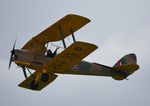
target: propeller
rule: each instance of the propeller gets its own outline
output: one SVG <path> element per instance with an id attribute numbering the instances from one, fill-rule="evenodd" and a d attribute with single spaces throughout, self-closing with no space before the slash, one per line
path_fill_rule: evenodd
<path id="1" fill-rule="evenodd" d="M 13 56 L 15 53 L 16 40 L 16 38 L 13 46 L 13 49 L 11 51 L 11 56 L 10 57 L 8 69 L 10 69 L 11 64 L 13 60 Z M 27 77 L 26 68 L 22 66 L 19 66 L 22 68 L 24 76 L 25 76 L 26 79 Z M 28 69 L 28 71 L 29 71 L 29 70 Z"/>
<path id="2" fill-rule="evenodd" d="M 13 46 L 13 49 L 11 51 L 11 56 L 10 57 L 8 69 L 10 69 L 11 64 L 12 62 L 12 58 L 15 52 L 15 51 L 16 39 Z"/>

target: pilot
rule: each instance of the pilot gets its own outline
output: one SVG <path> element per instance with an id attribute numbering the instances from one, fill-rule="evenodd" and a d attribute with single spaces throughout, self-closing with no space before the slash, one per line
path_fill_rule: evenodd
<path id="1" fill-rule="evenodd" d="M 56 56 L 57 52 L 57 50 L 60 48 L 56 48 L 56 50 L 52 53 L 53 52 L 49 49 L 47 52 L 47 56 L 46 54 L 47 57 L 52 57 L 52 58 Z"/>

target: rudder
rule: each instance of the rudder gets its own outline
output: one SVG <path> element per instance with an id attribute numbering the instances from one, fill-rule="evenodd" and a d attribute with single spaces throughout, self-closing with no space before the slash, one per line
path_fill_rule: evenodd
<path id="1" fill-rule="evenodd" d="M 133 64 L 137 64 L 137 59 L 135 54 L 133 53 L 126 55 L 119 60 L 113 67 L 118 67 L 119 66 Z"/>

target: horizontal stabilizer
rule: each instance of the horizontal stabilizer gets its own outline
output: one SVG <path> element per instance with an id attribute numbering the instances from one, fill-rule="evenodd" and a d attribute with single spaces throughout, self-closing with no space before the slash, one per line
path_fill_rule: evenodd
<path id="1" fill-rule="evenodd" d="M 131 74 L 135 71 L 139 69 L 139 65 L 135 64 L 131 64 L 129 65 L 125 65 L 114 67 L 112 69 L 117 71 L 121 71 L 127 73 L 127 74 Z"/>

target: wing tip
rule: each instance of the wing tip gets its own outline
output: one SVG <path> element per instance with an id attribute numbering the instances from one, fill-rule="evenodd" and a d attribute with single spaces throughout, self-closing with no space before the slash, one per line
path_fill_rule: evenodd
<path id="1" fill-rule="evenodd" d="M 87 22 L 88 23 L 92 21 L 88 18 L 80 15 L 74 14 L 68 14 L 64 17 L 69 17 L 67 16 L 71 17 L 69 16 L 73 17 L 77 17 L 85 19 Z"/>

